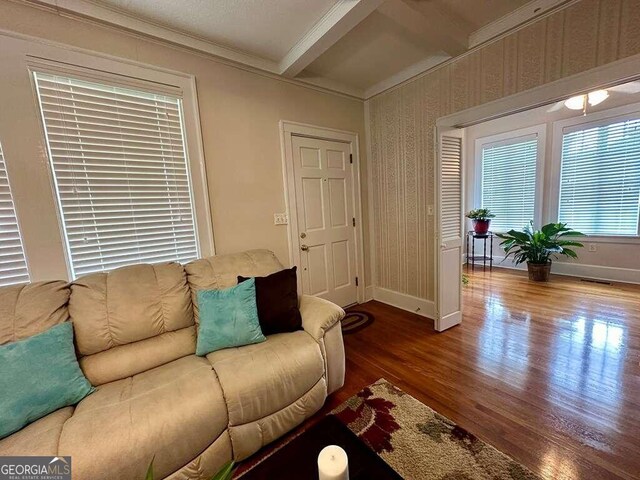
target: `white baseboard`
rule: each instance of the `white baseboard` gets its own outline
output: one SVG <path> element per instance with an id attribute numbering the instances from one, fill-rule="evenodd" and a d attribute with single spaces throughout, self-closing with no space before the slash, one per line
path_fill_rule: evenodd
<path id="1" fill-rule="evenodd" d="M 365 296 L 364 301 L 366 302 L 370 301 L 374 299 L 374 293 L 375 287 L 371 285 L 372 286 L 367 286 L 365 289 Z"/>
<path id="2" fill-rule="evenodd" d="M 381 302 L 428 318 L 433 319 L 435 315 L 435 309 L 434 302 L 420 298 L 379 287 L 371 287 L 373 290 L 373 299 Z"/>
<path id="3" fill-rule="evenodd" d="M 590 265 L 577 263 L 559 262 L 553 262 L 551 272 L 558 274 L 582 278 L 607 281 L 640 284 L 640 270 L 615 267 L 610 267 L 595 265 Z M 526 264 L 521 264 L 516 267 L 510 259 L 503 261 L 504 257 L 498 256 L 494 256 L 494 260 L 493 265 L 497 267 L 523 270 L 527 269 Z"/>

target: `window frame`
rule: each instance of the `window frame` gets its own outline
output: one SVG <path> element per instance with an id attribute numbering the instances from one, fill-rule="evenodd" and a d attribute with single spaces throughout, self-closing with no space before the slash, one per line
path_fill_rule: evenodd
<path id="1" fill-rule="evenodd" d="M 640 118 L 640 103 L 636 103 L 589 114 L 553 122 L 551 172 L 549 210 L 551 217 L 550 221 L 557 222 L 559 218 L 563 136 L 564 134 L 594 127 Z M 636 235 L 584 235 L 591 241 L 599 243 L 627 243 L 636 244 L 640 243 L 640 217 Z"/>
<path id="2" fill-rule="evenodd" d="M 477 138 L 475 139 L 474 152 L 474 183 L 473 202 L 474 208 L 482 208 L 482 189 L 483 185 L 482 170 L 482 151 L 486 146 L 507 145 L 524 141 L 533 137 L 537 138 L 536 178 L 535 183 L 534 210 L 534 225 L 539 226 L 542 224 L 543 212 L 543 194 L 546 142 L 546 124 L 540 124 L 532 126 Z M 490 228 L 495 233 L 504 233 L 503 231 Z M 516 229 L 523 228 L 515 226 Z"/>
<path id="3" fill-rule="evenodd" d="M 51 160 L 43 117 L 39 104 L 34 72 L 39 72 L 67 76 L 98 83 L 103 83 L 174 96 L 181 100 L 184 144 L 191 192 L 197 248 L 199 257 L 205 257 L 215 254 L 214 238 L 207 179 L 195 80 L 194 76 L 94 56 L 75 52 L 64 51 L 65 56 L 70 55 L 75 64 L 67 63 L 62 58 L 48 59 L 29 57 L 27 61 L 28 72 L 39 122 L 41 139 L 47 158 L 46 167 L 54 197 L 60 236 L 64 250 L 64 261 L 66 272 L 60 272 L 60 277 L 66 276 L 67 280 L 73 280 L 73 271 L 70 251 L 65 232 L 60 200 L 57 192 L 55 176 Z M 82 62 L 83 66 L 78 66 L 74 62 Z"/>

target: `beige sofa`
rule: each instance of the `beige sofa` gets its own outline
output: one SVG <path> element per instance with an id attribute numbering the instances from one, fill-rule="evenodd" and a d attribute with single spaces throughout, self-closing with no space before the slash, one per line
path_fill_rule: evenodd
<path id="1" fill-rule="evenodd" d="M 196 290 L 235 286 L 237 276 L 263 276 L 284 268 L 271 252 L 260 249 L 237 254 L 216 256 L 186 264 L 137 265 L 81 278 L 70 285 L 64 282 L 49 282 L 0 288 L 0 345 L 27 337 L 70 319 L 73 323 L 80 366 L 97 390 L 74 407 L 60 409 L 0 441 L 0 455 L 72 455 L 73 479 L 142 479 L 150 459 L 155 456 L 156 478 L 183 479 L 209 479 L 228 459 L 242 460 L 304 421 L 321 408 L 327 396 L 344 384 L 344 351 L 340 324 L 344 311 L 328 301 L 303 295 L 300 300 L 304 331 L 269 336 L 263 343 L 217 351 L 203 357 L 195 356 L 197 309 L 193 299 Z"/>

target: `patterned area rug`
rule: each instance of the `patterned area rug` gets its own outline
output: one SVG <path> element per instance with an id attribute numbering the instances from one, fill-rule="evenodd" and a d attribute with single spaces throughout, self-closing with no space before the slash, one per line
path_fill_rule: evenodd
<path id="1" fill-rule="evenodd" d="M 382 378 L 352 397 L 332 412 L 405 479 L 436 480 L 539 480 L 540 478 L 525 467 L 460 427 Z"/>
<path id="2" fill-rule="evenodd" d="M 348 310 L 345 316 L 342 321 L 342 333 L 347 334 L 354 333 L 372 324 L 374 320 L 374 316 L 366 312 L 352 310 Z"/>

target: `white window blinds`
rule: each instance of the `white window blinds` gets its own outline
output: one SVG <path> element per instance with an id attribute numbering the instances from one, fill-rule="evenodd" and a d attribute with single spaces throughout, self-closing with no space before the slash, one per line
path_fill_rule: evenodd
<path id="1" fill-rule="evenodd" d="M 48 73 L 34 73 L 35 79 L 55 181 L 73 277 L 139 262 L 190 261 L 198 256 L 191 192 L 181 116 L 181 100 L 170 96 L 112 85 L 100 84 Z"/>
<path id="2" fill-rule="evenodd" d="M 597 235 L 638 235 L 638 229 L 640 198 L 640 119 L 635 119 L 564 132 L 562 142 L 562 161 L 560 187 L 559 221 L 568 223 L 570 227 L 586 234 Z"/>
<path id="3" fill-rule="evenodd" d="M 29 282 L 30 280 L 19 228 L 10 187 L 4 158 L 1 145 L 0 146 L 0 286 Z"/>
<path id="4" fill-rule="evenodd" d="M 500 232 L 522 228 L 534 219 L 537 169 L 538 138 L 529 136 L 498 143 L 487 144 L 482 147 L 481 158 L 482 169 L 481 174 L 481 202 L 482 208 L 489 208 L 495 215 L 491 224 L 491 229 Z"/>

